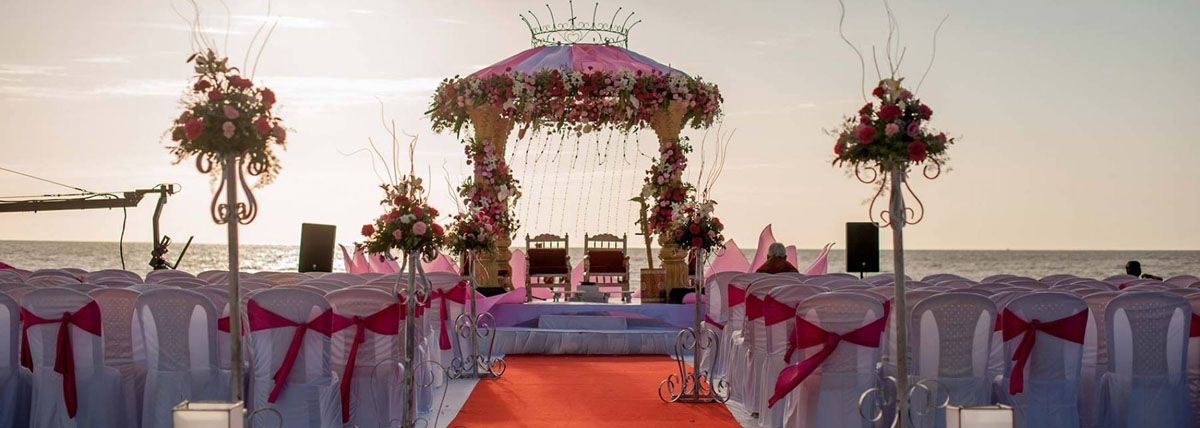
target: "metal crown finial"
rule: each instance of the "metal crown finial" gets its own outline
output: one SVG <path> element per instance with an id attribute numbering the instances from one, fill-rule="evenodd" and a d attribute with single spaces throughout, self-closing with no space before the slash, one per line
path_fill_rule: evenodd
<path id="1" fill-rule="evenodd" d="M 543 24 L 538 16 L 531 11 L 527 11 L 528 17 L 524 14 L 519 14 L 520 18 L 527 26 L 531 33 L 531 42 L 534 47 L 541 46 L 556 46 L 582 44 L 596 44 L 617 46 L 627 48 L 629 31 L 642 20 L 628 24 L 634 13 L 630 11 L 621 24 L 614 24 L 623 8 L 618 8 L 608 23 L 599 22 L 595 19 L 598 11 L 598 3 L 594 5 L 592 20 L 588 22 L 582 22 L 574 15 L 573 0 L 569 0 L 570 17 L 562 22 L 556 21 L 552 7 L 546 4 L 550 19 L 550 24 Z M 533 24 L 529 18 L 533 19 Z"/>

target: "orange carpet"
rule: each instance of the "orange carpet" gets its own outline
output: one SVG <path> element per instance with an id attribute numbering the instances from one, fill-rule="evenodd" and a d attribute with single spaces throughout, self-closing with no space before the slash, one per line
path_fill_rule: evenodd
<path id="1" fill-rule="evenodd" d="M 723 404 L 668 404 L 661 401 L 657 394 L 658 383 L 668 375 L 677 372 L 677 364 L 667 356 L 579 356 L 511 355 L 506 357 L 507 369 L 502 378 L 479 382 L 450 427 L 482 428 L 489 427 L 621 428 L 633 427 L 740 427 Z"/>

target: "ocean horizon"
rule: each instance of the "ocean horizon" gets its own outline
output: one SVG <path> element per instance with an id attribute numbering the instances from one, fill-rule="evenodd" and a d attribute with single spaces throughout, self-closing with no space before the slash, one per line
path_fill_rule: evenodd
<path id="1" fill-rule="evenodd" d="M 1145 273 L 1166 277 L 1183 274 L 1200 274 L 1200 251 L 1188 250 L 905 250 L 905 272 L 914 279 L 937 273 L 953 273 L 975 280 L 980 280 L 989 275 L 1004 273 L 1039 278 L 1047 275 L 1062 273 L 1100 279 L 1124 272 L 1124 264 L 1131 259 L 1140 261 Z M 88 241 L 0 241 L 0 262 L 26 270 L 72 267 L 90 271 L 123 268 L 118 242 Z M 239 255 L 242 271 L 297 271 L 299 245 L 242 244 Z M 193 244 L 180 262 L 179 269 L 195 273 L 206 270 L 223 270 L 227 268 L 226 244 Z M 142 274 L 150 270 L 148 263 L 152 246 L 149 242 L 125 242 L 124 247 L 125 269 Z M 639 283 L 636 271 L 647 266 L 645 247 L 632 247 L 628 250 L 634 284 Z M 829 253 L 829 272 L 846 272 L 844 250 L 836 249 Z M 820 253 L 820 249 L 797 249 L 799 269 L 807 267 Z M 893 260 L 891 250 L 880 250 L 880 269 L 884 272 L 892 271 Z M 173 244 L 167 259 L 174 264 L 184 244 L 178 242 Z M 333 271 L 345 271 L 340 251 L 334 250 Z M 572 265 L 582 260 L 583 248 L 570 248 Z M 753 248 L 741 250 L 748 260 L 753 259 Z M 657 258 L 657 247 L 652 251 Z"/>

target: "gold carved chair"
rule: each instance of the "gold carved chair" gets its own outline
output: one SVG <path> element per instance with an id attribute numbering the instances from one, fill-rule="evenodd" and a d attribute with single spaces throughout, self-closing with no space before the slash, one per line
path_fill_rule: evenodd
<path id="1" fill-rule="evenodd" d="M 568 242 L 569 235 L 565 234 L 561 237 L 551 234 L 541 234 L 534 237 L 526 236 L 526 302 L 533 300 L 532 288 L 537 287 L 550 289 L 557 299 L 558 293 L 554 289 L 561 289 L 565 292 L 571 291 L 570 276 L 571 271 Z"/>
<path id="2" fill-rule="evenodd" d="M 627 254 L 627 234 L 620 237 L 612 234 L 600 234 L 592 236 L 585 234 L 584 249 L 585 253 L 584 268 L 584 281 L 593 283 L 600 287 L 620 287 L 622 300 L 626 302 L 631 301 L 629 258 Z"/>

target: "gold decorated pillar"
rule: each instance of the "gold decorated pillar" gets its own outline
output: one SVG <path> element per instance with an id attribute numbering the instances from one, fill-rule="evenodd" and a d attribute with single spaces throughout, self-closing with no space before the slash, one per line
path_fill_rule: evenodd
<path id="1" fill-rule="evenodd" d="M 675 146 L 680 140 L 680 134 L 684 125 L 683 117 L 686 110 L 686 105 L 678 101 L 672 101 L 667 107 L 655 115 L 651 121 L 651 127 L 655 132 L 660 142 L 660 159 L 668 149 Z M 670 237 L 666 235 L 659 235 L 659 242 L 661 248 L 659 254 L 661 264 L 665 272 L 665 288 L 668 294 L 674 288 L 688 287 L 688 279 L 686 253 L 677 245 L 669 242 Z M 681 177 L 673 177 L 672 186 L 682 186 Z"/>
<path id="2" fill-rule="evenodd" d="M 468 107 L 467 112 L 474 130 L 475 141 L 491 146 L 502 162 L 505 157 L 507 139 L 514 125 L 513 120 L 501 118 L 501 109 L 493 106 Z M 497 239 L 495 254 L 479 254 L 475 263 L 478 285 L 491 287 L 500 286 L 510 289 L 512 288 L 509 265 L 512 255 L 510 250 L 511 240 L 509 236 L 503 236 Z M 482 178 L 476 174 L 475 181 L 480 182 Z M 505 272 L 504 278 L 500 277 L 499 272 Z M 494 189 L 483 189 L 493 193 Z M 508 204 L 507 200 L 500 203 Z"/>

